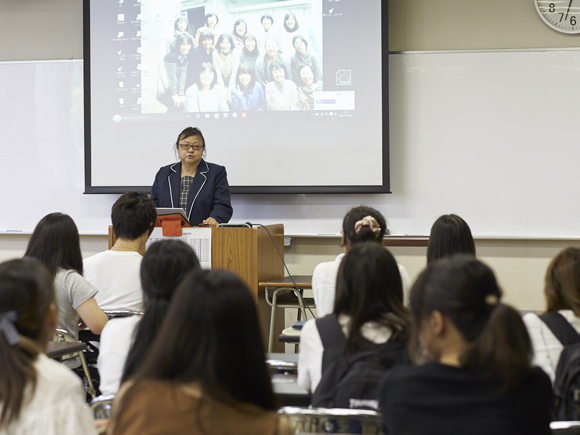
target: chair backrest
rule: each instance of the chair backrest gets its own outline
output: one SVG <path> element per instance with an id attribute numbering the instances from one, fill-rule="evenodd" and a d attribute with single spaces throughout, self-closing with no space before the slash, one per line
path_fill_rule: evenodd
<path id="1" fill-rule="evenodd" d="M 80 342 L 72 336 L 66 329 L 57 328 L 54 333 L 51 341 L 56 342 L 76 343 Z M 79 355 L 79 352 L 73 352 L 75 353 L 64 355 L 58 359 L 62 362 L 76 357 Z"/>
<path id="2" fill-rule="evenodd" d="M 293 429 L 295 434 L 323 434 L 327 433 L 348 434 L 370 434 L 383 435 L 381 414 L 376 411 L 326 408 L 313 408 L 283 407 L 277 412 L 286 415 Z"/>

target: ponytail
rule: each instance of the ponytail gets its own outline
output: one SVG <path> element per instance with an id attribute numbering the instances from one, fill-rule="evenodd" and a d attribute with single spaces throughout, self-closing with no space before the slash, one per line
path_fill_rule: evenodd
<path id="1" fill-rule="evenodd" d="M 479 337 L 472 342 L 460 359 L 462 365 L 473 368 L 479 372 L 490 377 L 498 379 L 502 382 L 502 391 L 514 390 L 530 372 L 533 352 L 530 337 L 519 313 L 510 306 L 498 303 L 491 313 Z"/>
<path id="2" fill-rule="evenodd" d="M 381 243 L 385 234 L 388 234 L 388 231 L 385 218 L 380 212 L 370 207 L 364 206 L 359 206 L 351 209 L 345 216 L 343 220 L 343 232 L 345 239 L 345 244 L 351 246 L 357 243 L 369 241 L 377 242 Z"/>
<path id="3" fill-rule="evenodd" d="M 413 286 L 411 293 L 411 307 L 414 325 L 413 334 L 416 342 L 419 330 L 425 318 L 434 311 L 439 311 L 450 320 L 468 344 L 466 350 L 460 358 L 461 365 L 472 368 L 485 376 L 498 380 L 502 383 L 502 391 L 512 390 L 530 373 L 533 352 L 530 338 L 526 328 L 518 312 L 511 307 L 500 303 L 502 293 L 491 269 L 470 255 L 456 255 L 432 262 L 420 275 Z"/>
<path id="4" fill-rule="evenodd" d="M 1 319 L 0 336 L 0 402 L 2 406 L 0 413 L 0 431 L 18 419 L 25 400 L 25 391 L 34 392 L 37 380 L 37 374 L 34 364 L 41 350 L 41 343 L 48 339 L 46 327 L 50 305 L 54 303 L 54 289 L 50 272 L 40 261 L 30 258 L 6 261 L 0 265 L 0 315 Z"/>

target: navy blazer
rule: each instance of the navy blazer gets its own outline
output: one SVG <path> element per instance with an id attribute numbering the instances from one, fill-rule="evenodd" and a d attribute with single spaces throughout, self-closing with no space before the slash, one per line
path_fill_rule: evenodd
<path id="1" fill-rule="evenodd" d="M 225 167 L 206 162 L 202 159 L 199 164 L 196 175 L 188 193 L 186 213 L 189 222 L 194 226 L 201 224 L 203 220 L 212 217 L 219 223 L 228 223 L 233 213 L 228 181 Z M 161 168 L 156 175 L 151 191 L 151 198 L 157 207 L 166 208 L 179 208 L 179 194 L 181 178 L 181 161 Z"/>

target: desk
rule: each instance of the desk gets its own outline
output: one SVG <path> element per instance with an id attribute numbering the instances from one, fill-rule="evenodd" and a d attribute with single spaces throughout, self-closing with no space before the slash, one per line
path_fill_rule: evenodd
<path id="1" fill-rule="evenodd" d="M 272 377 L 272 384 L 274 392 L 277 397 L 279 402 L 279 406 L 295 406 L 306 407 L 310 405 L 311 399 L 311 394 L 297 384 L 297 372 L 298 354 L 272 353 L 268 353 L 266 356 Z"/>
<path id="2" fill-rule="evenodd" d="M 78 342 L 48 342 L 46 350 L 46 355 L 51 358 L 55 359 L 66 355 L 84 350 L 86 347 L 86 343 Z"/>
<path id="3" fill-rule="evenodd" d="M 303 290 L 312 288 L 312 276 L 302 275 L 294 275 L 296 276 L 279 278 L 259 282 L 259 287 L 264 287 L 265 291 L 265 299 L 267 304 L 271 306 L 271 313 L 268 343 L 268 352 L 272 352 L 272 350 L 283 350 L 283 346 L 274 346 L 274 342 L 275 330 L 283 331 L 284 327 L 283 316 L 277 316 L 277 309 L 282 308 L 299 308 L 297 320 L 301 320 L 302 315 L 307 320 L 307 314 L 305 306 L 314 307 L 314 298 L 303 298 Z M 278 320 L 282 317 L 282 321 Z"/>

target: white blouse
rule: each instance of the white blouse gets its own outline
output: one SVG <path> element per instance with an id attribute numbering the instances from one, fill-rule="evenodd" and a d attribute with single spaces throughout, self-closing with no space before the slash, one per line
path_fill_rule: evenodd
<path id="1" fill-rule="evenodd" d="M 88 407 L 85 402 L 81 379 L 65 366 L 41 354 L 34 363 L 34 367 L 38 374 L 36 387 L 32 395 L 28 386 L 23 405 L 18 420 L 11 423 L 9 427 L 0 430 L 0 435 L 76 435 L 81 434 L 86 435 L 97 434 L 92 417 Z"/>

